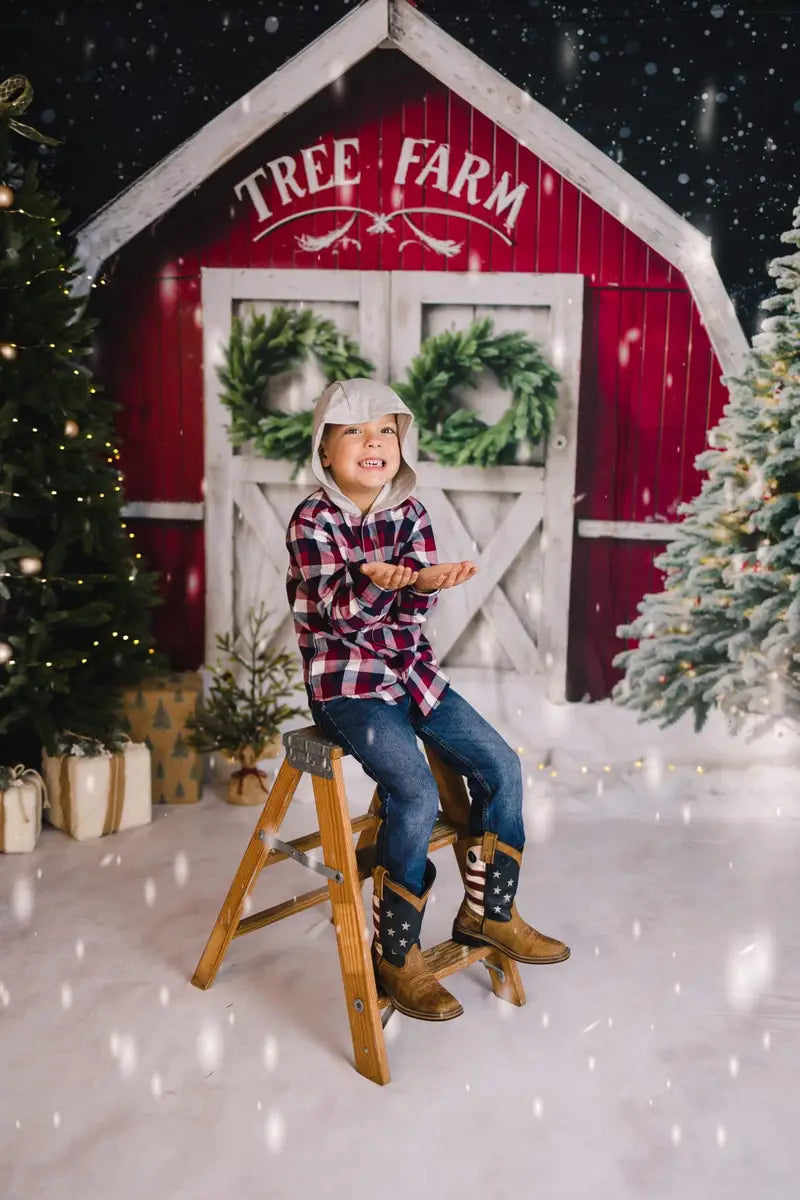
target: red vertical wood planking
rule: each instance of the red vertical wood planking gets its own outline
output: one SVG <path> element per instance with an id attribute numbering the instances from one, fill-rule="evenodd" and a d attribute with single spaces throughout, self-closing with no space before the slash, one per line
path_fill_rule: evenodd
<path id="1" fill-rule="evenodd" d="M 381 119 L 376 113 L 361 128 L 355 121 L 342 136 L 359 138 L 359 152 L 351 148 L 348 155 L 354 169 L 346 173 L 350 179 L 360 174 L 360 184 L 349 185 L 326 194 L 336 197 L 335 203 L 365 208 L 371 213 L 383 213 L 379 180 L 383 173 L 378 164 L 381 157 Z M 349 234 L 354 241 L 346 259 L 343 252 L 337 265 L 342 269 L 374 270 L 379 269 L 381 236 L 367 231 L 374 223 L 372 216 L 357 215 Z M 360 251 L 354 242 L 356 238 L 360 243 Z M 343 220 L 348 214 L 341 214 Z"/>
<path id="2" fill-rule="evenodd" d="M 664 379 L 664 412 L 663 431 L 657 468 L 658 492 L 658 510 L 672 520 L 676 518 L 676 510 L 680 497 L 681 465 L 686 443 L 685 421 L 688 354 L 688 337 L 690 322 L 691 299 L 687 292 L 669 291 L 668 296 L 668 328 L 665 342 Z"/>
<path id="3" fill-rule="evenodd" d="M 651 247 L 647 246 L 647 268 L 646 282 L 651 286 L 658 286 L 671 284 L 677 279 L 678 283 L 682 282 L 680 276 L 676 274 L 668 261 Z"/>
<path id="4" fill-rule="evenodd" d="M 516 177 L 518 181 L 527 185 L 526 195 L 514 233 L 515 244 L 512 270 L 533 273 L 536 268 L 536 258 L 538 239 L 539 159 L 524 146 L 520 146 L 518 156 L 518 172 Z"/>
<path id="5" fill-rule="evenodd" d="M 430 160 L 439 143 L 446 144 L 448 137 L 448 119 L 447 90 L 431 86 L 425 97 L 425 136 L 433 143 L 425 148 L 423 162 Z M 447 184 L 452 178 L 452 148 L 450 149 L 450 171 L 443 171 L 441 180 L 437 171 L 428 175 L 424 181 L 420 201 L 426 208 L 442 209 L 448 205 Z M 448 220 L 440 214 L 432 214 L 425 217 L 427 231 L 441 241 L 448 236 Z M 444 270 L 449 260 L 428 249 L 428 265 L 433 269 Z M 438 186 L 441 181 L 446 185 L 444 191 Z"/>
<path id="6" fill-rule="evenodd" d="M 176 499 L 201 501 L 203 496 L 202 483 L 204 475 L 203 369 L 200 281 L 195 279 L 179 279 L 178 306 L 180 370 L 181 374 L 180 449 L 180 468 Z"/>
<path id="7" fill-rule="evenodd" d="M 534 201 L 530 194 L 526 194 L 523 200 L 514 225 L 510 230 L 505 223 L 513 209 L 508 208 L 498 220 L 496 204 L 491 212 L 482 206 L 481 216 L 496 227 L 499 232 L 491 235 L 491 262 L 493 271 L 502 272 L 514 270 L 514 245 L 519 236 L 519 223 L 523 210 Z M 518 181 L 518 142 L 503 130 L 494 125 L 494 168 L 492 176 L 493 188 L 503 177 L 506 172 L 508 176 L 507 191 L 512 192 Z M 490 194 L 487 189 L 483 194 L 487 200 Z M 509 238 L 508 244 L 503 238 Z"/>
<path id="8" fill-rule="evenodd" d="M 650 489 L 653 516 L 657 518 L 664 515 L 660 506 L 659 465 L 665 434 L 665 367 L 667 340 L 669 327 L 669 308 L 670 292 L 650 290 L 647 294 L 645 312 L 646 321 L 643 366 L 642 406 L 640 420 L 642 449 L 640 453 L 640 491 L 646 487 Z"/>
<path id="9" fill-rule="evenodd" d="M 664 358 L 664 336 L 667 297 L 665 292 L 645 291 L 642 295 L 643 311 L 640 368 L 640 398 L 636 424 L 637 450 L 636 505 L 637 520 L 651 520 L 655 514 L 657 494 L 656 479 L 656 466 L 661 435 Z"/>
<path id="10" fill-rule="evenodd" d="M 598 205 L 585 194 L 581 192 L 579 207 L 579 236 L 578 269 L 586 278 L 590 285 L 599 282 L 600 278 L 602 230 L 602 211 Z"/>
<path id="11" fill-rule="evenodd" d="M 155 276 L 148 280 L 140 295 L 141 306 L 138 327 L 138 345 L 131 348 L 133 353 L 140 356 L 141 408 L 144 418 L 137 430 L 137 450 L 141 454 L 143 467 L 142 476 L 144 499 L 162 498 L 164 472 L 160 451 L 164 431 L 161 426 L 162 369 L 161 336 L 158 303 L 159 280 Z"/>
<path id="12" fill-rule="evenodd" d="M 182 445 L 181 363 L 179 325 L 179 279 L 162 277 L 158 283 L 158 293 L 161 337 L 161 444 L 158 448 L 163 470 L 160 499 L 175 500 L 181 497 L 181 467 Z"/>
<path id="13" fill-rule="evenodd" d="M 184 522 L 129 520 L 126 524 L 134 536 L 133 544 L 141 555 L 144 569 L 159 571 L 158 591 L 163 601 L 152 613 L 152 626 L 158 650 L 170 655 L 172 669 L 194 669 L 201 664 L 204 650 L 204 601 L 205 589 L 202 557 L 203 527 L 201 522 Z"/>
<path id="14" fill-rule="evenodd" d="M 577 188 L 567 180 L 562 180 L 561 187 L 559 223 L 560 233 L 558 249 L 557 271 L 572 274 L 579 272 L 579 247 L 578 243 L 580 194 Z"/>
<path id="15" fill-rule="evenodd" d="M 560 213 L 561 176 L 547 164 L 543 162 L 541 167 L 538 230 L 538 245 L 537 270 L 542 273 L 552 273 L 558 269 L 558 247 L 561 234 L 559 223 Z"/>
<path id="16" fill-rule="evenodd" d="M 395 103 L 385 103 L 381 111 L 380 126 L 380 148 L 379 169 L 375 175 L 376 191 L 376 211 L 387 216 L 403 206 L 404 189 L 394 182 L 396 169 L 400 157 L 404 134 L 404 119 L 402 101 Z M 405 223 L 400 216 L 391 219 L 390 231 L 383 234 L 371 235 L 377 247 L 377 265 L 380 270 L 395 270 L 400 268 L 401 262 L 398 247 L 404 236 Z"/>
<path id="17" fill-rule="evenodd" d="M 594 295 L 597 311 L 596 371 L 594 401 L 599 408 L 599 419 L 596 424 L 596 439 L 586 451 L 591 460 L 591 517 L 595 519 L 615 519 L 616 474 L 619 466 L 618 455 L 618 425 L 617 394 L 619 379 L 617 352 L 620 328 L 620 296 L 617 290 L 596 289 Z"/>
<path id="18" fill-rule="evenodd" d="M 615 483 L 615 512 L 620 520 L 640 520 L 638 472 L 640 460 L 640 448 L 638 442 L 638 420 L 641 407 L 643 296 L 637 289 L 620 289 L 620 329 L 617 350 L 618 392 L 618 408 L 620 451 L 619 467 Z"/>
<path id="19" fill-rule="evenodd" d="M 427 266 L 427 251 L 400 217 L 393 222 L 395 236 L 392 240 L 393 255 L 390 269 L 422 270 Z M 425 138 L 425 118 L 423 98 L 415 100 L 405 100 L 402 110 L 402 139 L 408 138 L 421 139 Z M 411 163 L 407 170 L 404 183 L 393 189 L 393 207 L 417 207 L 419 202 L 419 189 L 413 184 L 421 169 L 421 163 Z M 425 231 L 425 217 L 415 212 L 411 218 L 417 226 Z M 423 159 L 425 147 L 418 144 L 415 148 L 416 153 Z"/>
<path id="20" fill-rule="evenodd" d="M 600 282 L 604 284 L 618 286 L 622 276 L 623 238 L 624 229 L 618 220 L 607 212 L 603 211 L 601 224 L 602 228 L 601 247 Z"/>
<path id="21" fill-rule="evenodd" d="M 622 260 L 623 264 L 620 279 L 621 284 L 628 287 L 641 286 L 645 283 L 647 272 L 647 248 L 644 242 L 627 228 L 623 227 L 622 234 L 623 241 Z"/>
<path id="22" fill-rule="evenodd" d="M 470 150 L 472 131 L 472 107 L 458 96 L 451 93 L 449 107 L 450 187 L 454 184 L 464 153 Z M 447 219 L 446 235 L 454 241 L 462 244 L 462 248 L 448 263 L 449 269 L 461 272 L 470 270 L 470 241 L 472 234 L 471 223 L 461 217 L 453 216 Z M 452 197 L 443 197 L 446 206 L 454 211 L 463 211 L 464 205 Z"/>
<path id="23" fill-rule="evenodd" d="M 683 424 L 684 432 L 681 459 L 681 473 L 679 483 L 679 495 L 687 501 L 699 492 L 702 482 L 702 476 L 694 466 L 695 459 L 706 447 L 707 414 L 709 406 L 710 382 L 713 360 L 713 356 L 704 327 L 694 302 L 690 301 L 689 339 L 687 349 L 688 361 Z"/>
<path id="24" fill-rule="evenodd" d="M 477 203 L 470 203 L 469 182 L 461 191 L 460 207 L 467 213 L 485 222 L 489 215 L 481 202 L 484 197 L 488 198 L 494 185 L 496 172 L 494 167 L 495 125 L 480 111 L 473 108 L 470 150 L 474 154 L 487 161 L 489 165 L 489 173 L 474 184 L 474 193 Z M 499 240 L 482 225 L 470 220 L 470 260 L 468 265 L 470 270 L 479 269 L 482 273 L 498 269 L 493 265 L 494 246 Z M 456 155 L 456 160 L 459 166 L 460 155 Z M 501 224 L 495 215 L 494 222 Z"/>

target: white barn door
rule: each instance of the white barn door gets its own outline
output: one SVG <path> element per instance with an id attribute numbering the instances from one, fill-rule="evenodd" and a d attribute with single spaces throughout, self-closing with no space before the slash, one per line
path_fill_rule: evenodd
<path id="1" fill-rule="evenodd" d="M 561 376 L 555 425 L 546 443 L 519 454 L 519 465 L 493 468 L 421 466 L 417 493 L 430 512 L 441 560 L 474 559 L 481 569 L 468 586 L 444 592 L 426 631 L 443 667 L 490 667 L 523 674 L 542 673 L 548 698 L 556 702 L 565 700 L 582 314 L 583 279 L 576 275 L 533 276 L 514 273 L 456 275 L 445 272 L 404 272 L 391 275 L 392 330 L 389 367 L 391 378 L 401 378 L 425 339 L 441 332 L 467 329 L 475 320 L 491 317 L 496 333 L 520 330 L 541 345 Z M 494 425 L 511 401 L 488 371 L 475 389 L 467 388 L 457 395 L 460 403 Z"/>
<path id="2" fill-rule="evenodd" d="M 426 629 L 443 667 L 489 667 L 521 674 L 543 674 L 551 701 L 564 701 L 581 331 L 582 279 L 576 276 L 460 275 L 446 273 L 204 269 L 203 290 L 206 449 L 206 661 L 216 660 L 215 634 L 245 628 L 249 608 L 264 599 L 274 615 L 271 644 L 298 653 L 285 595 L 285 528 L 296 504 L 319 485 L 307 468 L 291 481 L 292 465 L 231 448 L 225 432 L 229 414 L 220 401 L 217 369 L 236 314 L 268 313 L 277 305 L 310 307 L 356 339 L 383 382 L 401 379 L 425 337 L 450 329 L 464 329 L 475 319 L 490 315 L 498 332 L 520 329 L 542 344 L 562 376 L 556 425 L 546 446 L 534 448 L 527 463 L 488 469 L 419 463 L 417 493 L 430 511 L 441 560 L 474 558 L 482 569 L 469 586 L 444 593 Z M 317 364 L 311 364 L 271 381 L 270 400 L 286 412 L 312 406 L 324 381 Z M 493 424 L 510 400 L 489 376 L 457 398 Z"/>
<path id="3" fill-rule="evenodd" d="M 264 601 L 275 617 L 270 645 L 298 653 L 285 592 L 286 563 L 285 532 L 292 510 L 319 484 L 306 468 L 291 482 L 292 464 L 265 459 L 244 447 L 233 449 L 226 434 L 230 414 L 221 402 L 217 368 L 224 360 L 224 349 L 230 337 L 233 317 L 271 313 L 275 307 L 311 307 L 316 315 L 332 319 L 338 328 L 356 340 L 363 355 L 375 364 L 377 377 L 386 379 L 388 368 L 389 277 L 386 272 L 344 272 L 315 270 L 203 269 L 202 276 L 204 352 L 205 446 L 206 662 L 216 661 L 216 634 L 232 630 L 236 638 L 246 626 L 248 610 Z M 312 361 L 274 378 L 269 385 L 269 399 L 276 408 L 290 412 L 312 407 L 326 382 L 317 362 Z"/>

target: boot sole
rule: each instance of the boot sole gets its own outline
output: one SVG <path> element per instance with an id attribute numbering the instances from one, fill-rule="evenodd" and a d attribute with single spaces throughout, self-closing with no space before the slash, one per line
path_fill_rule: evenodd
<path id="1" fill-rule="evenodd" d="M 389 995 L 389 1000 L 392 1006 L 399 1012 L 411 1018 L 432 1022 L 441 1022 L 454 1019 L 462 1015 L 464 1011 L 463 1006 L 459 1006 L 458 1010 L 444 1015 L 433 1015 L 412 1010 L 402 1006 L 396 1002 Z"/>
<path id="2" fill-rule="evenodd" d="M 452 931 L 452 940 L 460 944 L 472 947 L 486 946 L 498 950 L 514 961 L 530 965 L 545 965 L 559 963 L 567 960 L 570 956 L 570 949 L 563 955 L 544 957 L 526 957 L 512 953 L 506 946 L 486 936 L 472 934 L 461 931 L 455 924 Z"/>

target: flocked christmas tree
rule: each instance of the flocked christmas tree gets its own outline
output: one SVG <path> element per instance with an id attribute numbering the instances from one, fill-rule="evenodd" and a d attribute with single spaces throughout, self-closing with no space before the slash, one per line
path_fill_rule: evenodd
<path id="1" fill-rule="evenodd" d="M 30 103 L 30 85 L 20 76 L 0 84 L 0 667 L 0 762 L 16 762 L 26 756 L 30 765 L 41 744 L 51 752 L 73 743 L 117 745 L 115 707 L 118 688 L 141 677 L 154 661 L 148 611 L 157 601 L 153 575 L 146 573 L 121 515 L 122 483 L 114 424 L 115 404 L 94 384 L 90 367 L 92 323 L 69 288 L 76 275 L 59 231 L 66 214 L 38 179 L 36 162 L 22 163 L 36 141 L 54 143 L 16 119 Z"/>
<path id="2" fill-rule="evenodd" d="M 664 592 L 646 596 L 639 605 L 639 618 L 618 630 L 621 637 L 641 639 L 638 646 L 617 656 L 614 663 L 627 671 L 614 691 L 615 700 L 666 726 L 691 710 L 698 730 L 714 707 L 724 714 L 732 731 L 761 732 L 778 718 L 800 721 L 800 204 L 794 211 L 794 227 L 780 237 L 795 250 L 770 262 L 769 271 L 779 290 L 761 304 L 769 313 L 754 340 L 741 378 L 726 379 L 732 394 L 720 423 L 709 434 L 710 449 L 697 456 L 696 466 L 709 474 L 698 497 L 678 511 L 685 515 L 675 538 L 655 562 L 666 574 Z"/>

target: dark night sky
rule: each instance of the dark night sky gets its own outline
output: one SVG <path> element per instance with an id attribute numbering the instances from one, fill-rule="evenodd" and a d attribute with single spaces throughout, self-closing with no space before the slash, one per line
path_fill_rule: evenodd
<path id="1" fill-rule="evenodd" d="M 647 0 L 552 3 L 547 0 L 421 0 L 420 7 L 445 29 L 617 161 L 711 239 L 716 261 L 748 335 L 759 318 L 758 302 L 772 290 L 765 266 L 771 258 L 788 250 L 777 238 L 790 224 L 800 189 L 800 1 Z M 26 73 L 35 87 L 34 103 L 24 119 L 66 142 L 58 150 L 41 152 L 46 174 L 73 213 L 66 229 L 74 229 L 114 195 L 353 8 L 356 0 L 191 0 L 68 0 L 64 4 L 7 0 L 0 18 L 0 77 Z"/>

